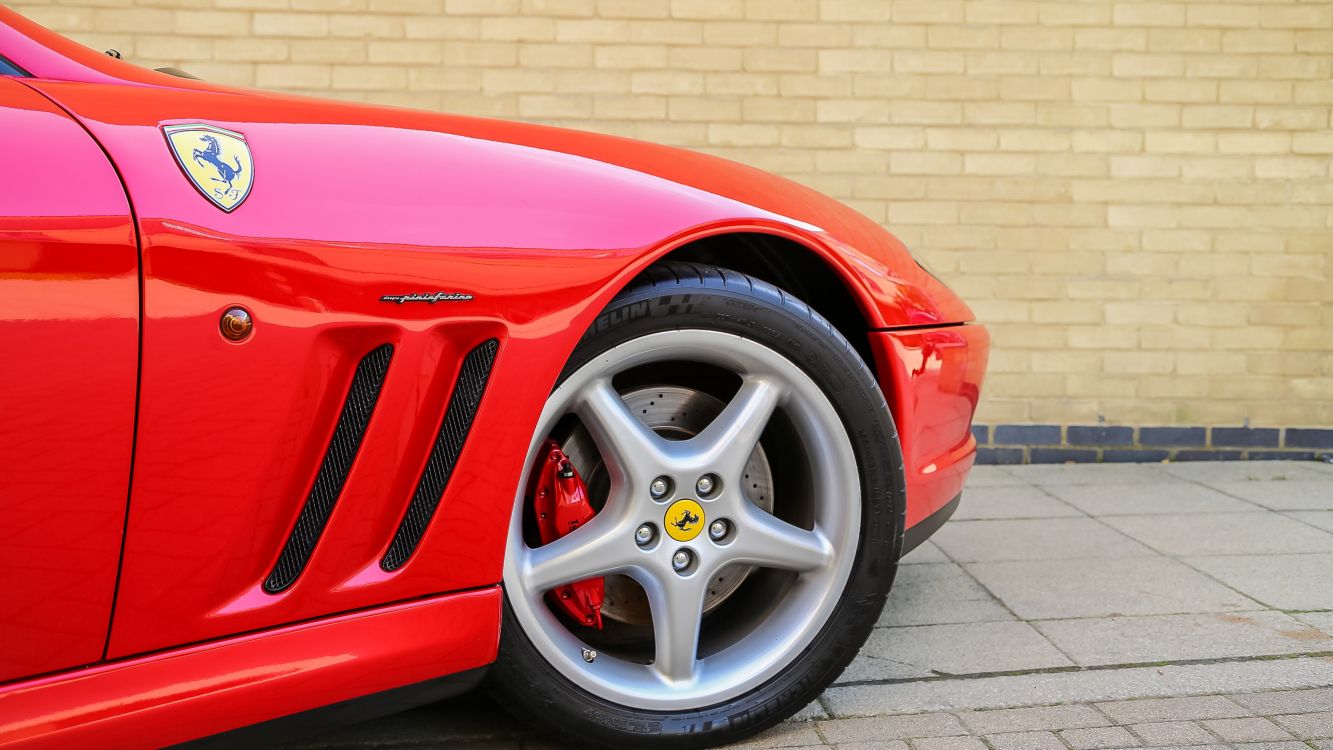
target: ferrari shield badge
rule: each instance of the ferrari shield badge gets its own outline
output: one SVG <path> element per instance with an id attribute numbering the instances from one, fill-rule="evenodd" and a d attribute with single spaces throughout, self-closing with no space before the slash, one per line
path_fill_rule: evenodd
<path id="1" fill-rule="evenodd" d="M 169 145 L 184 174 L 205 197 L 223 211 L 230 213 L 240 206 L 249 195 L 254 181 L 254 166 L 251 152 L 244 135 L 211 125 L 199 124 L 170 125 L 163 128 Z"/>

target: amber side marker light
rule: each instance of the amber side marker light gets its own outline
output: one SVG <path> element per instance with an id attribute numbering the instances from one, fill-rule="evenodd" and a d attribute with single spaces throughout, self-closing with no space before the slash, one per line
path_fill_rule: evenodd
<path id="1" fill-rule="evenodd" d="M 250 335 L 253 329 L 253 320 L 249 312 L 239 307 L 234 307 L 227 310 L 222 316 L 220 322 L 221 333 L 227 339 L 234 342 L 242 341 Z"/>

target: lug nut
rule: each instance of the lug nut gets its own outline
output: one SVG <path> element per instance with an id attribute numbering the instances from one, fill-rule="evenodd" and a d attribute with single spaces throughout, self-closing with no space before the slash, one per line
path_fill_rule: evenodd
<path id="1" fill-rule="evenodd" d="M 719 519 L 713 521 L 709 527 L 709 536 L 714 541 L 720 541 L 728 535 L 730 528 L 729 523 L 725 520 Z"/>
<path id="2" fill-rule="evenodd" d="M 652 524 L 645 523 L 636 529 L 635 537 L 636 543 L 641 547 L 645 547 L 652 543 L 656 535 L 655 529 Z"/>
<path id="3" fill-rule="evenodd" d="M 693 556 L 687 549 L 681 549 L 674 553 L 672 560 L 673 569 L 678 572 L 683 572 L 692 564 Z"/>
<path id="4" fill-rule="evenodd" d="M 712 475 L 704 475 L 697 480 L 696 487 L 697 494 L 702 498 L 708 496 L 716 489 L 716 481 Z"/>
<path id="5" fill-rule="evenodd" d="M 658 477 L 650 484 L 650 493 L 653 499 L 659 500 L 665 497 L 670 492 L 670 481 L 665 477 Z"/>

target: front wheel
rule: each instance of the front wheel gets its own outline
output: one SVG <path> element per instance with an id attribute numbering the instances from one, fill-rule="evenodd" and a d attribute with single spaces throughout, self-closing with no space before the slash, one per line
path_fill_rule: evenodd
<path id="1" fill-rule="evenodd" d="M 810 308 L 774 287 L 742 274 L 707 266 L 672 263 L 653 267 L 613 301 L 586 333 L 545 405 L 532 442 L 528 473 L 535 474 L 546 451 L 556 445 L 584 481 L 594 516 L 563 537 L 542 539 L 534 476 L 525 477 L 512 520 L 504 576 L 506 599 L 500 655 L 491 675 L 504 705 L 549 734 L 581 747 L 704 747 L 735 741 L 775 724 L 810 702 L 839 675 L 870 633 L 892 582 L 902 538 L 904 497 L 901 449 L 884 398 L 867 368 L 848 342 Z M 584 580 L 599 580 L 604 594 L 597 620 L 572 616 L 556 599 Z"/>

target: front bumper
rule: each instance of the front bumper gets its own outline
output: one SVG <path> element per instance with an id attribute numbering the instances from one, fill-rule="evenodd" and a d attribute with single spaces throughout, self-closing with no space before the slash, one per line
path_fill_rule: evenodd
<path id="1" fill-rule="evenodd" d="M 955 325 L 943 327 L 871 332 L 870 337 L 882 389 L 895 419 L 904 454 L 907 491 L 906 528 L 912 528 L 946 506 L 960 494 L 975 457 L 976 443 L 970 429 L 976 409 L 989 352 L 989 334 L 982 325 Z"/>

